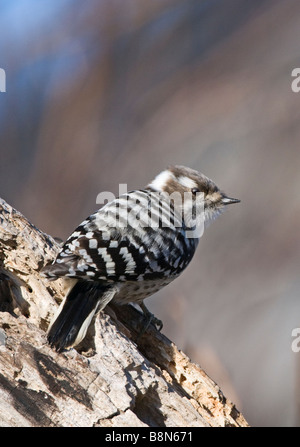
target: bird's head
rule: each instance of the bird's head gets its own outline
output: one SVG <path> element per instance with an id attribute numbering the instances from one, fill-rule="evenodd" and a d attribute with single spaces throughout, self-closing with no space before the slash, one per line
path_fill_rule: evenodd
<path id="1" fill-rule="evenodd" d="M 149 189 L 165 194 L 171 197 L 178 197 L 177 203 L 184 214 L 185 223 L 189 225 L 192 220 L 196 218 L 203 220 L 205 226 L 212 220 L 216 218 L 224 209 L 227 205 L 240 202 L 240 200 L 229 197 L 223 192 L 219 188 L 213 181 L 201 173 L 187 167 L 177 166 L 171 166 L 157 175 L 153 181 L 148 186 Z"/>

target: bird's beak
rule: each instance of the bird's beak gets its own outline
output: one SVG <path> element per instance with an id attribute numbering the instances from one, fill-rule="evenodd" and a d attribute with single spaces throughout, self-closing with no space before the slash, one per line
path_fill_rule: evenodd
<path id="1" fill-rule="evenodd" d="M 231 198 L 224 196 L 221 201 L 222 201 L 223 205 L 226 205 L 235 203 L 239 203 L 240 201 L 239 199 Z"/>

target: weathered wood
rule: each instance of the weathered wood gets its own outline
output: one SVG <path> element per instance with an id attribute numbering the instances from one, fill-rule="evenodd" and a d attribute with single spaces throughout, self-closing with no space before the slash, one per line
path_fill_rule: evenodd
<path id="1" fill-rule="evenodd" d="M 50 283 L 39 275 L 40 268 L 55 256 L 59 249 L 58 243 L 51 237 L 43 233 L 35 227 L 20 213 L 7 204 L 4 200 L 0 200 L 0 426 L 103 426 L 107 427 L 142 426 L 170 426 L 177 427 L 208 426 L 248 426 L 243 416 L 199 366 L 194 363 L 161 333 L 152 326 L 139 338 L 143 317 L 133 306 L 109 307 L 96 318 L 92 330 L 80 347 L 58 354 L 49 347 L 46 341 L 45 332 L 56 308 L 63 295 L 64 281 L 60 280 Z"/>

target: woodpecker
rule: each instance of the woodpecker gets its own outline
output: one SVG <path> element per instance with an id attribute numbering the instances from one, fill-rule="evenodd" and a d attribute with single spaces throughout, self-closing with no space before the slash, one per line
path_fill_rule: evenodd
<path id="1" fill-rule="evenodd" d="M 111 301 L 119 304 L 132 303 L 138 304 L 146 316 L 161 328 L 162 324 L 148 310 L 142 301 L 147 297 L 157 292 L 179 276 L 188 265 L 193 257 L 204 228 L 223 211 L 226 205 L 241 202 L 227 196 L 208 177 L 192 169 L 182 166 L 170 166 L 159 174 L 143 189 L 125 193 L 105 205 L 82 222 L 65 242 L 53 263 L 42 268 L 42 275 L 51 281 L 63 277 L 68 284 L 68 290 L 48 330 L 48 341 L 53 348 L 60 352 L 67 348 L 78 345 L 82 341 L 95 314 L 101 310 Z"/>

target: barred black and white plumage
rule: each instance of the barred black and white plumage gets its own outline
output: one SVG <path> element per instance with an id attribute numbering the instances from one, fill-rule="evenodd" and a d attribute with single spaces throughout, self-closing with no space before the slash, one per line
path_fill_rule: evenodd
<path id="1" fill-rule="evenodd" d="M 48 333 L 48 339 L 51 345 L 60 351 L 68 347 L 76 345 L 83 339 L 95 313 L 104 308 L 111 300 L 121 304 L 132 302 L 140 304 L 143 310 L 147 313 L 143 300 L 171 282 L 180 275 L 190 262 L 194 254 L 201 234 L 195 230 L 195 221 L 202 219 L 205 224 L 217 216 L 225 205 L 239 201 L 226 197 L 211 180 L 194 170 L 181 166 L 174 166 L 160 173 L 145 189 L 128 192 L 108 203 L 81 223 L 66 241 L 53 264 L 44 267 L 42 274 L 52 281 L 61 277 L 72 279 L 70 288 Z"/>

